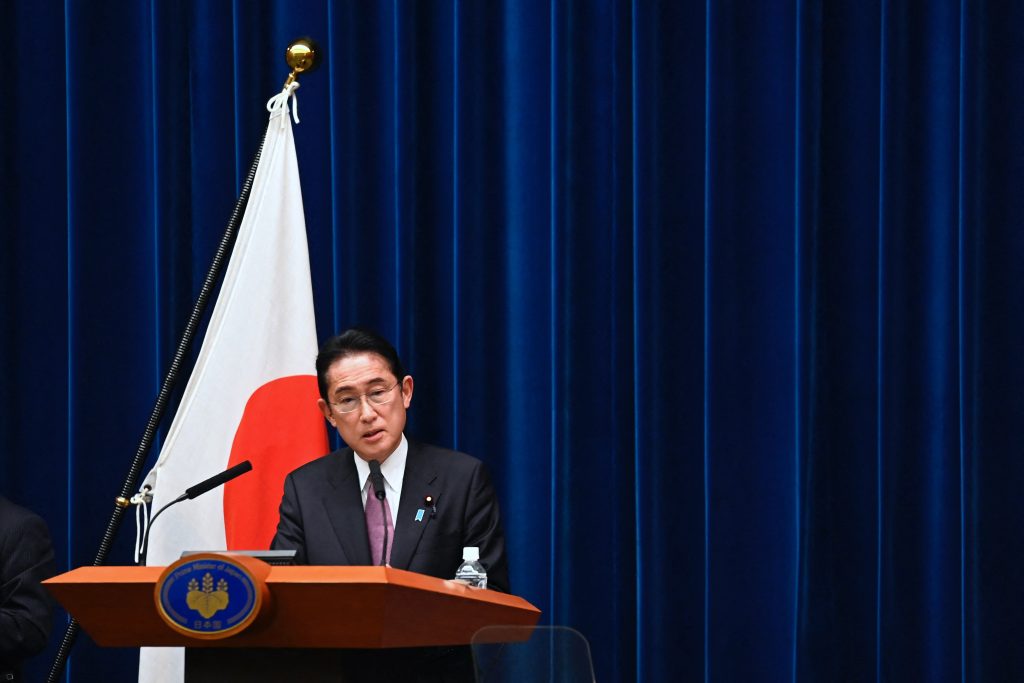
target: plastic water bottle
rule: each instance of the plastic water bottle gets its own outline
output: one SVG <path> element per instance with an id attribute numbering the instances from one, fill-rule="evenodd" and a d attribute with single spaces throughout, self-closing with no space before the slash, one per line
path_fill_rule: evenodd
<path id="1" fill-rule="evenodd" d="M 487 588 L 487 576 L 486 571 L 479 561 L 479 547 L 463 547 L 463 562 L 458 568 L 455 575 L 455 580 L 474 588 Z"/>

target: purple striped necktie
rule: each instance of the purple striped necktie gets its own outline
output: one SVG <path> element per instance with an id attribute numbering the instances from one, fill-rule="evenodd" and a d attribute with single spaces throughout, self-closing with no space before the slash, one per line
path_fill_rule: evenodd
<path id="1" fill-rule="evenodd" d="M 386 497 L 383 503 L 383 512 L 381 502 L 375 496 L 372 485 L 368 482 L 368 487 L 365 510 L 366 523 L 373 565 L 380 565 L 384 535 L 384 511 L 386 515 L 388 535 L 387 548 L 387 563 L 390 563 L 391 552 L 394 536 L 394 527 L 389 503 Z"/>

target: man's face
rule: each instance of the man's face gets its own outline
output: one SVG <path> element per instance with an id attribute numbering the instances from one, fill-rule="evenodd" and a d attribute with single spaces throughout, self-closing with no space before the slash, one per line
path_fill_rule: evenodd
<path id="1" fill-rule="evenodd" d="M 334 362 L 325 373 L 328 401 L 319 400 L 318 405 L 327 419 L 337 430 L 342 439 L 365 460 L 377 460 L 383 462 L 399 445 L 406 422 L 406 411 L 410 404 L 413 391 L 413 378 L 407 375 L 400 383 L 394 376 L 386 360 L 378 354 L 366 352 L 346 356 Z M 351 412 L 340 412 L 346 404 L 355 407 Z M 375 403 L 370 397 L 388 401 L 382 404 Z"/>

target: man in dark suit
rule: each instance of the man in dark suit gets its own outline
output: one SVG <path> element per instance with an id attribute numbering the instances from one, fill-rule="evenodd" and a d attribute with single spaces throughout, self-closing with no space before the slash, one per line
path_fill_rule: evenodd
<path id="1" fill-rule="evenodd" d="M 509 591 L 508 566 L 498 504 L 491 481 L 482 463 L 470 456 L 405 439 L 404 430 L 413 392 L 413 378 L 406 374 L 395 350 L 383 337 L 357 327 L 325 342 L 316 361 L 321 411 L 348 446 L 296 469 L 286 478 L 278 529 L 272 543 L 272 549 L 295 549 L 299 563 L 321 565 L 361 565 L 382 564 L 451 580 L 462 560 L 462 548 L 475 545 L 488 575 L 488 588 Z M 367 676 L 374 667 L 386 666 L 391 673 L 384 680 L 472 680 L 472 669 L 465 648 L 427 648 L 365 655 Z M 372 486 L 370 460 L 379 463 L 386 495 L 382 502 L 375 497 Z"/>
<path id="2" fill-rule="evenodd" d="M 21 662 L 40 652 L 45 647 L 52 624 L 52 601 L 40 582 L 55 575 L 54 554 L 46 525 L 40 517 L 0 496 L 0 681 L 20 681 Z"/>

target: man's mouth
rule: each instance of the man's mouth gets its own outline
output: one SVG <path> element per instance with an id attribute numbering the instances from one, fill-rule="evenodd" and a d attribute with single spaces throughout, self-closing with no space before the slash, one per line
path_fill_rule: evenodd
<path id="1" fill-rule="evenodd" d="M 384 433 L 384 429 L 378 429 L 372 430 L 364 433 L 361 437 L 365 440 L 372 440 Z"/>

